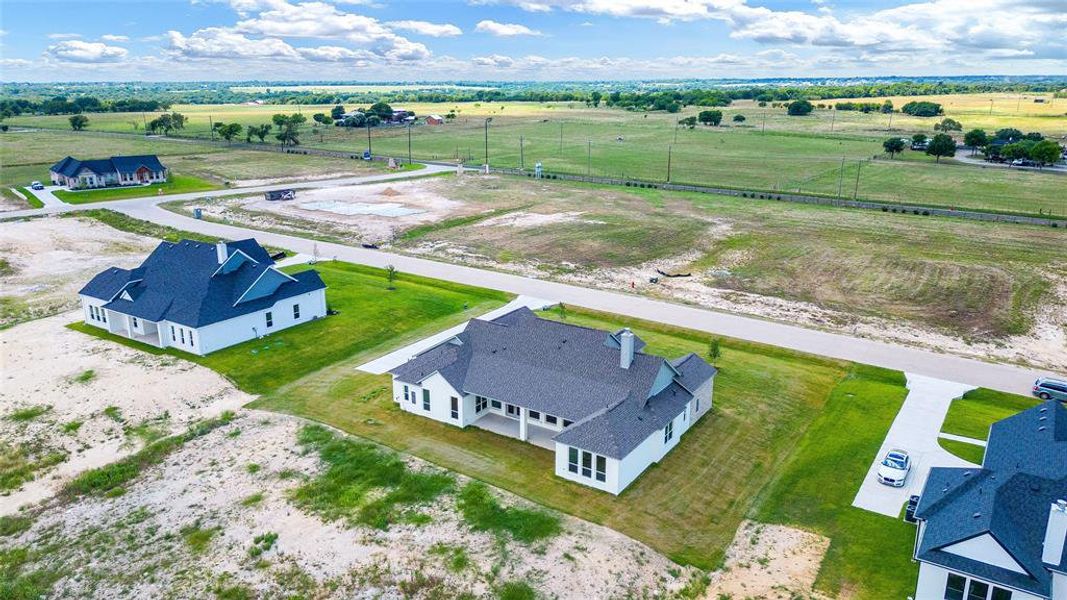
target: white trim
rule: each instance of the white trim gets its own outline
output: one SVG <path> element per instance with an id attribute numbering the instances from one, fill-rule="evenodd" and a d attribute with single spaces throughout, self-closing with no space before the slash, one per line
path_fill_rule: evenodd
<path id="1" fill-rule="evenodd" d="M 268 271 L 273 271 L 282 275 L 292 281 L 297 283 L 296 279 L 281 271 L 272 266 L 270 266 L 264 269 L 263 273 L 251 284 L 246 289 L 233 305 L 235 307 L 242 302 L 245 296 L 258 282 L 261 279 L 265 276 Z"/>
<path id="2" fill-rule="evenodd" d="M 976 580 L 1009 590 L 1014 592 L 1018 592 L 1024 594 L 1033 595 L 1034 593 L 1005 583 L 996 581 L 990 578 L 980 576 L 958 568 L 951 568 L 925 559 L 915 558 L 917 562 L 939 568 L 950 573 L 953 573 L 971 579 Z"/>
<path id="3" fill-rule="evenodd" d="M 234 252 L 228 256 L 226 260 L 219 265 L 215 272 L 212 273 L 211 278 L 218 274 L 221 270 L 232 258 L 238 254 L 242 255 L 250 261 L 256 264 L 260 264 L 260 263 L 238 248 L 236 248 Z M 227 243 L 227 250 L 229 247 Z"/>
<path id="4" fill-rule="evenodd" d="M 109 303 L 113 301 L 123 292 L 131 285 L 139 282 L 143 281 L 143 278 L 140 279 L 132 280 L 123 285 L 119 290 L 108 299 L 105 301 Z"/>

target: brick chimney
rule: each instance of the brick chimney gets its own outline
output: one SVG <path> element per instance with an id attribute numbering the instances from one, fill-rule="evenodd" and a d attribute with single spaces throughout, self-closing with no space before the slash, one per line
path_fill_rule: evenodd
<path id="1" fill-rule="evenodd" d="M 633 362 L 634 354 L 635 337 L 629 328 L 624 328 L 620 336 L 620 367 L 627 370 Z"/>
<path id="2" fill-rule="evenodd" d="M 1060 499 L 1051 505 L 1045 535 L 1042 559 L 1044 563 L 1056 565 L 1061 561 L 1065 543 L 1067 543 L 1067 500 Z"/>

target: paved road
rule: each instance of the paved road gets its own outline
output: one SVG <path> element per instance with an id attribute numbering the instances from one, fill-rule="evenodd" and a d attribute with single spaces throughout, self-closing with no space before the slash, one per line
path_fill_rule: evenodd
<path id="1" fill-rule="evenodd" d="M 158 208 L 158 202 L 261 192 L 274 189 L 319 187 L 396 179 L 451 170 L 455 167 L 428 165 L 424 170 L 321 181 L 313 181 L 118 201 L 1 213 L 0 218 L 106 207 L 145 220 L 207 235 L 230 239 L 254 237 L 261 242 L 297 252 L 379 267 L 391 264 L 403 272 L 491 288 L 538 298 L 554 298 L 561 302 L 658 322 L 668 323 L 714 334 L 780 346 L 819 355 L 870 364 L 923 375 L 1016 393 L 1027 393 L 1034 379 L 1046 373 L 1018 366 L 992 363 L 905 346 L 794 326 L 786 324 L 666 302 L 629 294 L 589 288 L 372 250 L 193 219 Z"/>

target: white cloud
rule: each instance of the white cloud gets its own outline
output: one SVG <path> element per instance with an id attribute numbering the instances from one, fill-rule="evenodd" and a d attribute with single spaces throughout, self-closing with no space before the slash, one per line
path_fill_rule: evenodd
<path id="1" fill-rule="evenodd" d="M 129 41 L 129 37 L 124 35 L 104 34 L 106 35 L 101 35 L 100 40 L 108 42 L 115 42 L 120 43 Z"/>
<path id="2" fill-rule="evenodd" d="M 349 63 L 355 66 L 366 66 L 368 63 L 367 59 L 374 57 L 367 52 L 336 46 L 321 46 L 319 47 L 307 47 L 298 49 L 299 54 L 308 60 L 316 62 L 344 62 Z"/>
<path id="3" fill-rule="evenodd" d="M 476 65 L 482 67 L 505 68 L 511 68 L 515 63 L 513 59 L 507 56 L 499 55 L 490 55 L 488 56 L 473 57 L 471 62 Z"/>
<path id="4" fill-rule="evenodd" d="M 82 35 L 77 33 L 50 33 L 47 37 L 54 40 L 62 40 L 77 39 L 82 37 Z"/>
<path id="5" fill-rule="evenodd" d="M 111 63 L 121 61 L 127 56 L 128 52 L 125 48 L 110 46 L 100 42 L 88 42 L 77 40 L 67 40 L 50 46 L 44 51 L 45 56 L 64 62 L 89 63 Z"/>
<path id="6" fill-rule="evenodd" d="M 531 29 L 524 25 L 518 24 L 501 23 L 490 20 L 482 20 L 476 26 L 475 30 L 479 32 L 486 33 L 495 36 L 501 37 L 524 36 L 537 36 L 542 34 L 540 32 Z"/>
<path id="7" fill-rule="evenodd" d="M 299 58 L 299 54 L 293 47 L 281 40 L 273 38 L 251 39 L 241 34 L 225 28 L 214 27 L 199 30 L 188 36 L 176 31 L 168 31 L 169 48 L 181 58 Z"/>
<path id="8" fill-rule="evenodd" d="M 425 21 L 408 20 L 387 22 L 386 25 L 392 29 L 409 31 L 423 35 L 434 37 L 445 37 L 458 36 L 462 34 L 462 30 L 457 26 L 450 24 L 438 24 Z"/>

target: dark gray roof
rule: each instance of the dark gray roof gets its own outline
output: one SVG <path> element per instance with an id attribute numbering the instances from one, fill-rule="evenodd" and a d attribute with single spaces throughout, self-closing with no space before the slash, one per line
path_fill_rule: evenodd
<path id="1" fill-rule="evenodd" d="M 103 175 L 113 173 L 135 173 L 142 165 L 153 171 L 161 171 L 166 170 L 156 155 L 138 155 L 136 156 L 117 156 L 107 159 L 79 160 L 69 156 L 56 163 L 50 170 L 69 177 L 74 177 L 81 169 L 85 168 L 98 174 Z"/>
<path id="2" fill-rule="evenodd" d="M 1042 560 L 1043 545 L 1050 507 L 1056 500 L 1067 497 L 1067 409 L 1052 400 L 993 424 L 982 468 L 935 468 L 931 470 L 915 514 L 927 523 L 916 554 L 917 558 L 1019 589 L 1045 596 L 1050 595 L 1051 577 L 1048 569 L 1067 570 L 1067 550 L 1057 565 L 1045 565 Z M 1025 575 L 942 551 L 946 547 L 984 534 L 990 534 L 1029 574 Z"/>
<path id="3" fill-rule="evenodd" d="M 636 350 L 631 366 L 625 370 L 619 365 L 618 332 L 613 333 L 539 318 L 527 308 L 518 309 L 491 321 L 472 320 L 458 336 L 420 354 L 390 372 L 402 381 L 417 384 L 437 371 L 458 391 L 494 398 L 573 421 L 573 425 L 557 436 L 558 441 L 619 459 L 681 411 L 692 396 L 691 391 L 714 375 L 715 369 L 694 355 L 683 358 L 681 372 L 662 358 Z M 662 372 L 663 390 L 654 389 Z M 644 348 L 644 343 L 635 339 L 635 348 Z"/>
<path id="4" fill-rule="evenodd" d="M 326 287 L 315 270 L 304 271 L 288 277 L 270 293 L 258 298 L 237 303 L 242 296 L 266 271 L 273 270 L 273 262 L 267 252 L 252 239 L 226 243 L 228 257 L 239 251 L 250 257 L 229 273 L 220 272 L 215 244 L 185 240 L 176 243 L 162 242 L 139 267 L 131 270 L 112 268 L 97 274 L 79 293 L 106 301 L 105 308 L 152 321 L 166 320 L 191 327 L 199 327 L 268 308 L 277 301 Z M 121 292 L 128 292 L 130 299 L 124 298 Z"/>

